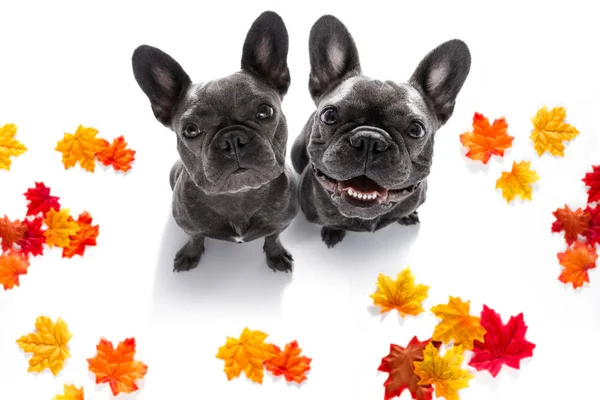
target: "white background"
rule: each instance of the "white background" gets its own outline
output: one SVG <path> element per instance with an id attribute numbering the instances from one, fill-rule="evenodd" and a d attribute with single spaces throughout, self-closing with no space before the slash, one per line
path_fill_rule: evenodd
<path id="1" fill-rule="evenodd" d="M 506 319 L 524 311 L 529 340 L 538 344 L 533 356 L 517 371 L 504 369 L 494 381 L 487 372 L 478 373 L 461 395 L 464 400 L 503 399 L 592 398 L 599 375 L 597 342 L 600 332 L 600 274 L 591 271 L 592 284 L 576 291 L 560 283 L 556 253 L 565 249 L 563 238 L 550 232 L 552 211 L 566 203 L 573 207 L 585 206 L 584 173 L 600 162 L 600 94 L 597 12 L 583 2 L 473 2 L 344 2 L 324 1 L 312 2 L 168 2 L 37 2 L 3 1 L 0 7 L 0 124 L 17 123 L 18 137 L 30 150 L 14 160 L 11 172 L 0 171 L 0 214 L 22 219 L 26 211 L 23 191 L 42 180 L 75 215 L 87 209 L 101 227 L 97 247 L 88 249 L 83 258 L 61 260 L 59 248 L 35 259 L 18 289 L 0 293 L 0 398 L 14 400 L 50 400 L 66 383 L 85 386 L 86 399 L 99 400 L 113 398 L 107 385 L 96 387 L 86 364 L 101 336 L 116 343 L 128 337 L 137 338 L 139 359 L 150 367 L 138 393 L 118 396 L 123 399 L 383 399 L 385 374 L 376 372 L 391 343 L 406 345 L 414 334 L 423 340 L 430 336 L 437 321 L 430 313 L 400 321 L 395 311 L 382 320 L 370 306 L 378 273 L 393 275 L 410 265 L 419 282 L 432 286 L 425 308 L 447 302 L 449 294 L 471 301 L 473 315 L 486 303 Z M 466 41 L 472 50 L 472 68 L 450 122 L 438 132 L 427 202 L 420 210 L 421 227 L 392 226 L 375 234 L 350 234 L 332 251 L 320 242 L 319 226 L 308 224 L 301 214 L 281 238 L 296 260 L 294 274 L 273 273 L 265 264 L 261 241 L 241 245 L 210 240 L 200 267 L 188 273 L 171 273 L 174 254 L 186 239 L 171 218 L 168 172 L 177 157 L 174 135 L 153 118 L 148 101 L 133 78 L 129 59 L 136 46 L 145 43 L 159 47 L 179 61 L 195 81 L 221 77 L 238 70 L 243 40 L 253 20 L 266 8 L 280 12 L 289 30 L 292 85 L 284 104 L 290 130 L 289 148 L 314 106 L 308 94 L 308 31 L 319 16 L 332 12 L 348 26 L 356 41 L 365 74 L 382 79 L 407 80 L 422 57 L 440 42 L 457 37 Z M 308 382 L 300 388 L 266 377 L 261 387 L 242 378 L 229 383 L 215 354 L 228 336 L 238 336 L 245 326 L 270 333 L 269 339 L 281 346 L 295 338 L 313 362 Z M 65 132 L 73 132 L 79 124 L 96 127 L 108 141 L 122 133 L 137 153 L 133 169 L 127 176 L 101 167 L 92 175 L 78 167 L 65 171 L 55 146 Z M 14 340 L 31 331 L 37 316 L 62 317 L 75 335 L 70 343 L 72 356 L 59 376 L 27 373 L 27 359 Z M 469 129 L 476 110 L 491 118 L 506 117 L 515 143 L 504 159 L 494 158 L 486 168 L 465 158 L 458 136 Z M 567 118 L 582 134 L 567 146 L 565 159 L 535 155 L 529 138 L 531 118 L 542 105 L 567 107 Z M 530 201 L 506 205 L 494 182 L 514 161 L 530 160 L 541 177 Z"/>

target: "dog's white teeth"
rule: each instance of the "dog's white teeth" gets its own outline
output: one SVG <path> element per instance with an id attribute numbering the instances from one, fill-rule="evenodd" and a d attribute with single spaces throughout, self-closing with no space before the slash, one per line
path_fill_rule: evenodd
<path id="1" fill-rule="evenodd" d="M 351 189 L 349 189 L 348 192 L 349 195 L 352 196 L 354 195 L 354 191 Z"/>
<path id="2" fill-rule="evenodd" d="M 377 199 L 378 195 L 378 193 L 373 193 L 367 194 L 363 193 L 359 193 L 352 189 L 348 189 L 347 194 L 349 196 L 356 199 L 363 201 L 371 201 Z"/>

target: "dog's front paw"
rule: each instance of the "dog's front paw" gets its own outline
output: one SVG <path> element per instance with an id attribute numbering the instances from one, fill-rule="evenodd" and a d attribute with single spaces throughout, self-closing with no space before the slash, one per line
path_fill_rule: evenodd
<path id="1" fill-rule="evenodd" d="M 292 270 L 293 262 L 293 258 L 291 254 L 284 248 L 282 248 L 282 252 L 273 254 L 267 254 L 267 264 L 274 272 L 279 271 L 288 273 Z"/>
<path id="2" fill-rule="evenodd" d="M 198 266 L 202 255 L 205 249 L 204 246 L 204 240 L 195 239 L 191 238 L 177 253 L 174 260 L 174 271 L 177 272 L 188 271 Z"/>
<path id="3" fill-rule="evenodd" d="M 414 211 L 414 212 L 405 217 L 402 218 L 397 222 L 401 225 L 409 226 L 411 225 L 415 225 L 420 223 L 419 217 L 417 211 Z"/>
<path id="4" fill-rule="evenodd" d="M 328 248 L 332 248 L 336 245 L 342 241 L 345 236 L 346 232 L 343 230 L 327 227 L 323 227 L 321 231 L 321 236 L 323 241 L 327 246 Z"/>

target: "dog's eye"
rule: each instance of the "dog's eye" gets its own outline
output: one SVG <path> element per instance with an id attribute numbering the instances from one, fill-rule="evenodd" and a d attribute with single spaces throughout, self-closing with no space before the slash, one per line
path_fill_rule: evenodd
<path id="1" fill-rule="evenodd" d="M 335 124 L 338 120 L 338 115 L 337 111 L 333 108 L 327 108 L 322 112 L 321 117 L 321 121 L 329 125 Z"/>
<path id="2" fill-rule="evenodd" d="M 197 137 L 201 132 L 197 125 L 196 125 L 192 123 L 186 125 L 184 130 L 183 133 L 184 136 L 191 139 Z"/>
<path id="3" fill-rule="evenodd" d="M 256 118 L 260 120 L 264 120 L 269 118 L 273 116 L 274 112 L 273 108 L 270 106 L 266 104 L 261 104 L 258 108 L 256 116 Z"/>
<path id="4" fill-rule="evenodd" d="M 421 138 L 424 136 L 425 132 L 423 125 L 417 122 L 412 122 L 408 128 L 407 132 L 409 136 L 416 139 Z"/>

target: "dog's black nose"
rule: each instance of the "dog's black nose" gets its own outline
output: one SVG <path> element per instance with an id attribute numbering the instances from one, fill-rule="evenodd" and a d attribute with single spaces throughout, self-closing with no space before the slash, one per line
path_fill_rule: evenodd
<path id="1" fill-rule="evenodd" d="M 234 158 L 243 154 L 243 149 L 245 145 L 249 143 L 250 139 L 248 134 L 241 130 L 232 130 L 223 133 L 219 135 L 217 142 L 217 147 L 225 152 L 229 157 Z"/>
<path id="2" fill-rule="evenodd" d="M 381 134 L 373 131 L 367 130 L 362 130 L 357 132 L 350 137 L 350 145 L 356 149 L 361 151 L 368 152 L 372 152 L 376 153 L 383 152 L 387 150 L 389 146 L 386 138 Z"/>

